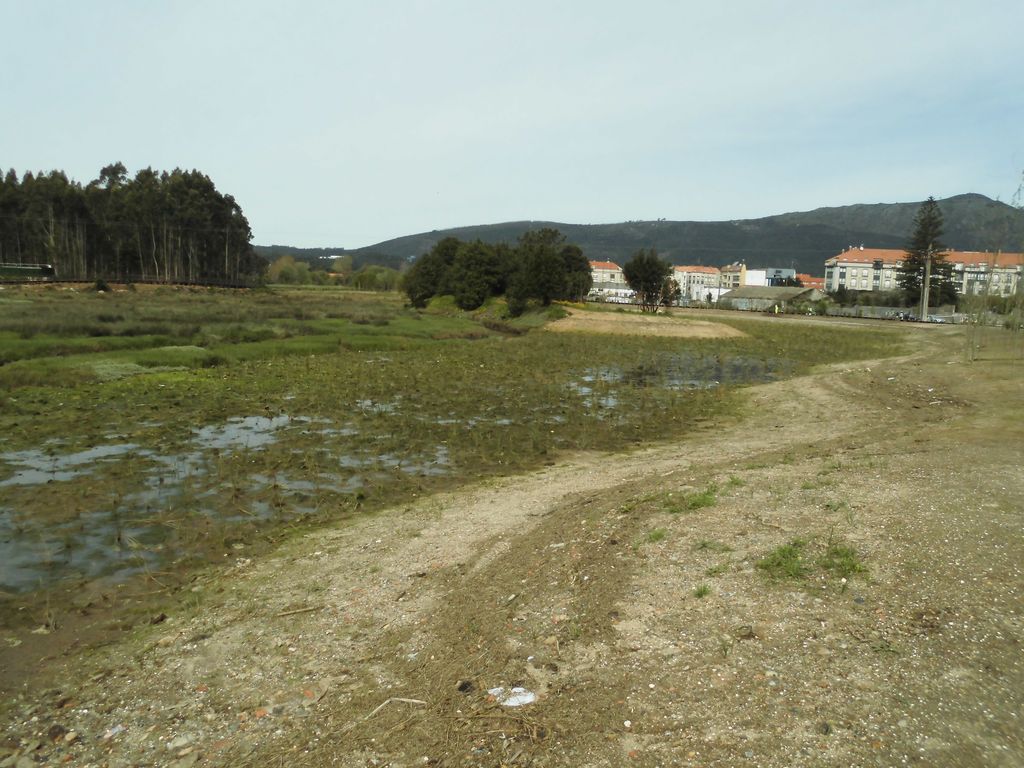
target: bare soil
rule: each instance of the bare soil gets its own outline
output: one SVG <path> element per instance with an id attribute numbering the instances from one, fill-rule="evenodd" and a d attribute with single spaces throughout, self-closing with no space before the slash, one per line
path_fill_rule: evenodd
<path id="1" fill-rule="evenodd" d="M 994 353 L 963 363 L 959 330 L 908 329 L 917 351 L 906 358 L 831 367 L 802 378 L 750 388 L 738 418 L 632 454 L 567 456 L 542 471 L 478 485 L 293 539 L 259 562 L 240 556 L 229 569 L 201 576 L 174 615 L 152 617 L 115 644 L 46 660 L 54 679 L 28 681 L 5 711 L 7 765 L 65 762 L 83 766 L 415 766 L 894 766 L 1018 766 L 1024 764 L 1024 659 L 1022 655 L 1024 362 Z M 801 538 L 808 572 L 798 579 L 773 578 L 757 565 L 770 551 Z M 828 545 L 848 547 L 865 570 L 842 575 L 821 562 Z M 511 708 L 489 690 L 517 686 L 536 694 L 536 702 Z M 27 633 L 7 641 L 33 642 Z"/>
<path id="2" fill-rule="evenodd" d="M 622 312 L 571 312 L 568 316 L 547 325 L 546 330 L 558 332 L 579 332 L 611 334 L 658 336 L 706 339 L 740 337 L 745 335 L 741 330 L 722 323 L 696 318 L 692 312 L 685 317 L 665 314 L 643 314 L 626 310 Z"/>

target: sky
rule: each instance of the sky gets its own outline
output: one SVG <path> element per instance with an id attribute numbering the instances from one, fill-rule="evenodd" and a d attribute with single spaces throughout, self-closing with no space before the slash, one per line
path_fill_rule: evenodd
<path id="1" fill-rule="evenodd" d="M 358 0 L 235 1 L 0 0 L 0 168 L 34 172 L 60 169 L 84 185 L 111 162 L 122 161 L 132 175 L 144 167 L 199 169 L 240 203 L 258 244 L 354 248 L 434 229 L 523 219 L 588 224 L 641 220 L 730 220 L 859 203 L 911 202 L 972 192 L 1011 202 L 1024 173 L 1024 2 L 1014 1 L 807 0 L 623 1 Z"/>

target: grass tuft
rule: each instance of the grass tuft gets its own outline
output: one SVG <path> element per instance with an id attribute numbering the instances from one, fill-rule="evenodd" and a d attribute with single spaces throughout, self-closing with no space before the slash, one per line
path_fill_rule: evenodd
<path id="1" fill-rule="evenodd" d="M 830 543 L 827 547 L 825 552 L 819 560 L 819 566 L 838 577 L 849 578 L 855 574 L 864 573 L 866 569 L 853 547 L 839 543 Z"/>
<path id="2" fill-rule="evenodd" d="M 808 567 L 803 558 L 803 552 L 806 546 L 806 541 L 798 538 L 787 544 L 778 547 L 763 558 L 757 561 L 756 566 L 773 579 L 799 579 L 805 577 L 808 571 Z"/>
<path id="3" fill-rule="evenodd" d="M 646 538 L 649 543 L 656 543 L 665 539 L 667 535 L 667 530 L 663 528 L 656 528 L 650 531 L 649 531 Z"/>

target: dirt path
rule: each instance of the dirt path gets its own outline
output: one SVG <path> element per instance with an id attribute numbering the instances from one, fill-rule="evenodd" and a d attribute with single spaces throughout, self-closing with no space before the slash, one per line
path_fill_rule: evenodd
<path id="1" fill-rule="evenodd" d="M 929 348 L 908 359 L 836 367 L 813 376 L 749 389 L 745 419 L 680 435 L 676 442 L 629 454 L 577 456 L 538 472 L 446 494 L 292 542 L 265 562 L 238 559 L 231 572 L 197 582 L 194 605 L 113 647 L 61 661 L 66 684 L 47 692 L 27 691 L 9 711 L 6 746 L 13 761 L 42 757 L 75 765 L 618 766 L 1020 765 L 1024 763 L 1022 625 L 1024 388 L 1021 363 L 959 364 L 940 349 L 953 330 L 927 336 Z M 757 562 L 797 538 L 809 572 L 800 580 L 771 579 Z M 537 696 L 526 706 L 506 707 L 489 690 L 518 686 Z M 845 572 L 821 563 L 830 543 L 834 559 L 865 566 L 866 572 Z"/>

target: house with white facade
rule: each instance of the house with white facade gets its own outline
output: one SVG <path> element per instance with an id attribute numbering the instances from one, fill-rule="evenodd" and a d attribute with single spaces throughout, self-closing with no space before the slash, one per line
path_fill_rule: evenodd
<path id="1" fill-rule="evenodd" d="M 592 300 L 619 302 L 631 302 L 635 295 L 626 282 L 621 268 L 613 262 L 607 261 L 590 261 L 593 283 L 589 296 Z"/>
<path id="2" fill-rule="evenodd" d="M 729 289 L 721 287 L 721 272 L 717 267 L 699 265 L 687 266 L 680 265 L 673 267 L 672 277 L 679 287 L 681 304 L 693 302 L 715 303 L 721 294 Z"/>

